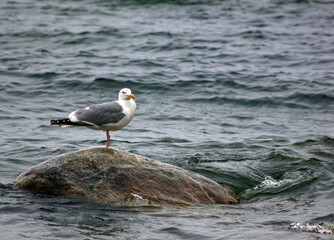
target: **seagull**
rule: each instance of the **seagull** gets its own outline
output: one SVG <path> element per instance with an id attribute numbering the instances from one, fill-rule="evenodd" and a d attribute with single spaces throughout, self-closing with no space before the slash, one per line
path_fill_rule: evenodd
<path id="1" fill-rule="evenodd" d="M 109 131 L 116 131 L 121 129 L 127 125 L 133 118 L 136 112 L 136 104 L 134 100 L 135 96 L 129 88 L 124 88 L 119 91 L 118 100 L 116 101 L 110 102 L 94 105 L 81 109 L 71 112 L 68 116 L 68 118 L 55 120 L 50 121 L 51 125 L 57 125 L 61 128 L 69 127 L 74 126 L 81 126 L 96 130 L 101 130 L 106 131 L 106 135 L 107 139 L 106 148 L 111 147 L 110 136 Z"/>

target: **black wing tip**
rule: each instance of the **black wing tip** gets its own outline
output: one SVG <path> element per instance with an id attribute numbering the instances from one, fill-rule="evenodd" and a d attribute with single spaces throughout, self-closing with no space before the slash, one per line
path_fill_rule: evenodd
<path id="1" fill-rule="evenodd" d="M 53 125 L 68 124 L 72 123 L 71 122 L 70 119 L 66 118 L 68 119 L 51 120 L 50 119 L 50 124 Z"/>
<path id="2" fill-rule="evenodd" d="M 50 120 L 50 125 L 57 125 L 57 121 L 59 120 Z"/>
<path id="3" fill-rule="evenodd" d="M 80 126 L 89 126 L 91 125 L 86 123 L 80 122 L 73 122 L 68 118 L 64 119 L 54 120 L 50 120 L 50 124 L 53 125 L 65 125 Z"/>

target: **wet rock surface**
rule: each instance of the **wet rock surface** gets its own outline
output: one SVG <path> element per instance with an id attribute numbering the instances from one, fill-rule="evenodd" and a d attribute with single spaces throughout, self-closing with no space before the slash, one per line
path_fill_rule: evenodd
<path id="1" fill-rule="evenodd" d="M 134 202 L 145 204 L 165 204 L 183 206 L 195 204 L 237 204 L 238 200 L 233 192 L 221 186 L 215 182 L 205 177 L 169 164 L 167 164 L 134 154 L 129 153 L 112 148 L 91 148 L 73 152 L 67 153 L 46 161 L 29 169 L 17 177 L 15 187 L 19 189 L 24 189 L 52 195 L 73 196 L 85 198 L 94 202 L 122 204 L 129 205 Z"/>

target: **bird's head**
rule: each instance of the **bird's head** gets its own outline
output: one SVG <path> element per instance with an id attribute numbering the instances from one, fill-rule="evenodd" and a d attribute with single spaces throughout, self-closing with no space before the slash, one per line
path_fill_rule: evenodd
<path id="1" fill-rule="evenodd" d="M 119 100 L 127 100 L 134 99 L 135 97 L 135 95 L 131 93 L 131 90 L 127 88 L 124 88 L 120 90 L 119 93 Z"/>

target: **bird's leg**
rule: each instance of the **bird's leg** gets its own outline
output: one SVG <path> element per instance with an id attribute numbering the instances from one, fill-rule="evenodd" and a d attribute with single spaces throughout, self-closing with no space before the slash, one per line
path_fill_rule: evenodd
<path id="1" fill-rule="evenodd" d="M 106 148 L 111 147 L 111 143 L 110 139 L 109 130 L 107 130 L 106 133 L 107 138 L 107 142 L 106 147 L 108 147 Z"/>

